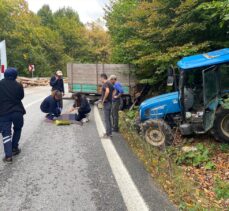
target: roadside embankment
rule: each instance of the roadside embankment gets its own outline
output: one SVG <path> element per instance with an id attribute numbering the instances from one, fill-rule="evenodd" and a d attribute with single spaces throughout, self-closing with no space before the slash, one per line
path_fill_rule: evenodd
<path id="1" fill-rule="evenodd" d="M 161 149 L 153 147 L 144 141 L 142 137 L 135 131 L 134 120 L 136 116 L 136 111 L 129 111 L 127 112 L 120 112 L 120 120 L 121 132 L 133 151 L 143 163 L 152 176 L 167 193 L 170 199 L 178 206 L 180 210 L 227 210 L 229 203 L 229 145 L 227 144 L 218 143 L 212 138 L 206 135 L 192 138 L 182 138 L 177 129 L 174 132 L 176 138 L 172 146 Z"/>

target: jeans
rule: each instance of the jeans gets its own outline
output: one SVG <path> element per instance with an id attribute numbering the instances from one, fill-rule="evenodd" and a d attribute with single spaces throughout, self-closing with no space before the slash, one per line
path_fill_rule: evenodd
<path id="1" fill-rule="evenodd" d="M 120 100 L 116 100 L 118 101 L 113 101 L 112 106 L 112 125 L 114 130 L 117 131 L 118 131 L 119 127 L 119 112 L 120 104 Z"/>
<path id="2" fill-rule="evenodd" d="M 90 113 L 91 109 L 87 110 L 89 109 L 85 110 L 81 110 L 78 112 L 79 113 L 75 115 L 75 119 L 76 121 L 80 121 L 84 118 L 86 118 L 86 114 Z"/>
<path id="3" fill-rule="evenodd" d="M 105 102 L 104 105 L 104 116 L 105 122 L 106 134 L 109 135 L 107 136 L 112 135 L 112 130 L 111 117 L 112 103 L 110 102 Z"/>
<path id="4" fill-rule="evenodd" d="M 5 156 L 8 157 L 12 157 L 12 149 L 17 149 L 19 144 L 19 142 L 21 135 L 22 128 L 24 123 L 23 114 L 19 112 L 14 112 L 0 117 L 0 133 L 2 133 L 3 139 L 4 148 Z M 13 137 L 12 134 L 12 130 L 11 132 L 12 126 L 13 124 Z"/>

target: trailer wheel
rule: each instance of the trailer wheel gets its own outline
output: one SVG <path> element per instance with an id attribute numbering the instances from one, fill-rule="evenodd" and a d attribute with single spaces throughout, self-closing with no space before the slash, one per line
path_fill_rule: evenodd
<path id="1" fill-rule="evenodd" d="M 172 131 L 170 127 L 165 121 L 160 119 L 161 120 L 148 120 L 143 123 L 142 128 L 145 140 L 150 144 L 158 147 L 164 145 L 171 145 L 173 140 L 173 138 Z"/>
<path id="2" fill-rule="evenodd" d="M 221 108 L 216 112 L 216 116 L 213 129 L 213 134 L 216 140 L 224 142 L 228 142 L 229 144 L 229 109 L 225 109 Z"/>

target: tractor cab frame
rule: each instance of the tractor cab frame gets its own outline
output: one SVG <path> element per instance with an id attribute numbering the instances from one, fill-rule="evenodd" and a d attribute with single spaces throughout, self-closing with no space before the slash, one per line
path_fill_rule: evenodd
<path id="1" fill-rule="evenodd" d="M 229 64 L 222 64 L 218 65 L 214 65 L 206 68 L 202 68 L 192 69 L 188 71 L 180 70 L 180 77 L 179 90 L 180 96 L 181 116 L 182 124 L 180 124 L 180 130 L 183 135 L 189 135 L 193 133 L 200 134 L 205 133 L 213 127 L 217 109 L 224 103 L 224 99 L 228 99 L 229 81 Z M 227 129 L 225 124 L 222 125 L 225 132 Z"/>

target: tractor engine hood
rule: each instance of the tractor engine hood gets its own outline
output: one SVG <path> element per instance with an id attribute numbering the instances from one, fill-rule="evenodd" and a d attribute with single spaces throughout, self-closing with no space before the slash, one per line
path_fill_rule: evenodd
<path id="1" fill-rule="evenodd" d="M 143 102 L 142 103 L 140 106 L 140 115 L 141 121 L 144 121 L 148 119 L 158 119 L 163 118 L 168 114 L 172 114 L 177 113 L 181 111 L 179 103 L 179 96 L 178 92 L 171 92 L 173 93 L 169 93 L 154 97 L 147 100 Z"/>

